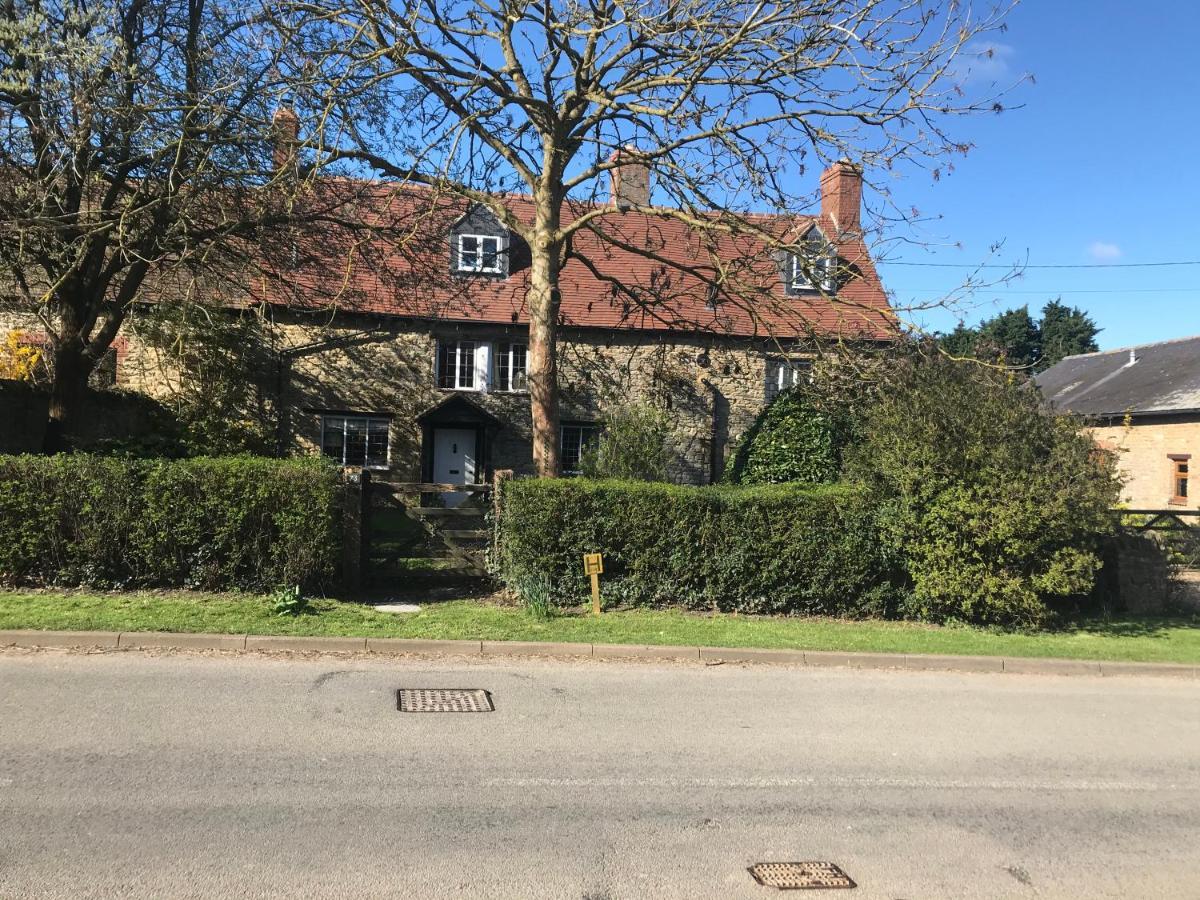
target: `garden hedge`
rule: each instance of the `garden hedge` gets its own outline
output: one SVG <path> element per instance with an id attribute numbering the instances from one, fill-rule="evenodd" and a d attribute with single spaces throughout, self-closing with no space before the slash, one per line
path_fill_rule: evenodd
<path id="1" fill-rule="evenodd" d="M 337 512 L 338 472 L 319 459 L 280 460 L 246 457 L 151 460 L 74 454 L 54 456 L 0 456 L 0 581 L 109 587 L 162 586 L 213 589 L 240 588 L 262 590 L 285 585 L 319 586 L 333 578 L 338 557 Z"/>
<path id="2" fill-rule="evenodd" d="M 880 554 L 871 505 L 858 487 L 847 485 L 789 485 L 689 487 L 643 482 L 517 479 L 504 482 L 494 561 L 499 577 L 519 592 L 532 580 L 548 584 L 553 602 L 570 606 L 585 600 L 589 585 L 582 571 L 582 553 L 599 550 L 604 556 L 603 594 L 607 600 L 637 606 L 674 606 L 754 613 L 801 613 L 856 616 L 893 614 L 897 597 L 888 562 Z"/>

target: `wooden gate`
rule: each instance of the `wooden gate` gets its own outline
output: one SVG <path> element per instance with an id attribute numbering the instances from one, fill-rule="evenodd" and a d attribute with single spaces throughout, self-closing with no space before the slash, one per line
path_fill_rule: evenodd
<path id="1" fill-rule="evenodd" d="M 1142 534 L 1152 538 L 1165 550 L 1172 565 L 1180 569 L 1191 570 L 1200 570 L 1200 509 L 1169 509 L 1126 509 L 1114 510 L 1120 528 L 1127 533 Z"/>
<path id="2" fill-rule="evenodd" d="M 486 576 L 491 513 L 492 486 L 485 484 L 463 485 L 393 481 L 373 476 L 367 481 L 364 533 L 365 582 L 369 586 L 396 586 L 460 581 Z M 456 504 L 446 501 L 464 495 L 465 499 Z"/>

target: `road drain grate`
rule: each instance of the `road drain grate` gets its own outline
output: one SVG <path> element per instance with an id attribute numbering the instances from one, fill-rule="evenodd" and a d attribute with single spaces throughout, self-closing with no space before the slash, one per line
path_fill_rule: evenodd
<path id="1" fill-rule="evenodd" d="M 845 888 L 855 888 L 856 884 L 836 864 L 820 861 L 772 863 L 760 863 L 750 867 L 748 871 L 759 884 L 784 890 Z"/>
<path id="2" fill-rule="evenodd" d="M 397 709 L 402 712 L 489 712 L 494 710 L 490 693 L 482 689 L 406 689 L 402 688 L 397 691 Z"/>

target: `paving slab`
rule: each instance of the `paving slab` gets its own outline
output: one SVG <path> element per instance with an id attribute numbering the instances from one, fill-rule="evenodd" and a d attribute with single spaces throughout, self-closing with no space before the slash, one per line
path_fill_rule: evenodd
<path id="1" fill-rule="evenodd" d="M 985 656 L 942 656 L 927 654 L 905 655 L 905 668 L 913 670 L 981 672 L 1001 672 L 1005 669 L 1003 657 Z"/>
<path id="2" fill-rule="evenodd" d="M 366 650 L 366 637 L 313 637 L 291 636 L 251 636 L 247 637 L 246 650 L 278 650 L 324 652 L 332 651 L 353 652 L 362 652 Z"/>
<path id="3" fill-rule="evenodd" d="M 700 651 L 698 647 L 653 645 L 613 644 L 593 644 L 592 649 L 592 655 L 597 658 L 642 658 L 698 660 L 700 656 Z"/>
<path id="4" fill-rule="evenodd" d="M 85 631 L 58 631 L 18 630 L 0 632 L 0 646 L 67 648 L 85 647 L 116 648 L 118 644 L 119 632 Z"/>
<path id="5" fill-rule="evenodd" d="M 1101 675 L 1100 663 L 1098 661 L 1004 657 L 1004 669 L 1005 673 L 1028 674 L 1081 675 Z"/>
<path id="6" fill-rule="evenodd" d="M 882 668 L 906 668 L 906 657 L 902 654 L 848 653 L 821 651 L 805 651 L 804 656 L 806 665 L 831 667 Z"/>
<path id="7" fill-rule="evenodd" d="M 471 641 L 465 640 L 406 639 L 390 638 L 367 638 L 366 647 L 369 652 L 384 654 L 436 654 L 479 655 L 482 651 L 482 642 L 477 640 Z"/>
<path id="8" fill-rule="evenodd" d="M 699 652 L 701 661 L 742 662 L 752 662 L 799 665 L 805 665 L 805 656 L 804 651 L 779 649 L 745 648 L 724 648 L 700 647 Z"/>
<path id="9" fill-rule="evenodd" d="M 375 611 L 393 613 L 416 613 L 421 611 L 420 605 L 409 603 L 383 603 L 381 604 L 374 604 L 370 607 Z"/>
<path id="10" fill-rule="evenodd" d="M 248 635 L 214 634 L 203 634 L 147 632 L 122 632 L 117 645 L 122 648 L 169 648 L 192 649 L 245 649 Z"/>
<path id="11" fill-rule="evenodd" d="M 483 641 L 481 650 L 484 655 L 522 655 L 545 656 L 592 656 L 592 645 L 587 643 L 533 642 L 511 641 Z"/>

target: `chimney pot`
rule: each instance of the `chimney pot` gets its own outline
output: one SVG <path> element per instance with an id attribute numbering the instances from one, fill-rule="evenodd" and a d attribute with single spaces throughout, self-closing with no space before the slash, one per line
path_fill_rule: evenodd
<path id="1" fill-rule="evenodd" d="M 618 209 L 623 210 L 638 207 L 648 207 L 650 203 L 650 167 L 634 147 L 624 147 L 614 151 L 609 160 L 620 163 L 610 170 L 611 183 L 610 192 L 610 203 Z"/>
<path id="2" fill-rule="evenodd" d="M 820 181 L 822 215 L 830 217 L 841 234 L 852 235 L 861 234 L 861 214 L 863 175 L 862 168 L 846 159 L 842 159 L 835 162 L 823 172 Z"/>

